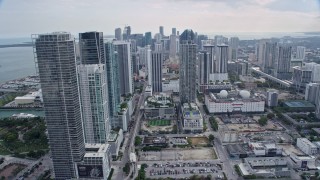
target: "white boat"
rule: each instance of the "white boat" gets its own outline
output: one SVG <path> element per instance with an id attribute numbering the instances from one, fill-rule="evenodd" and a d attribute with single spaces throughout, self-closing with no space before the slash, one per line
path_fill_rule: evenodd
<path id="1" fill-rule="evenodd" d="M 36 115 L 24 113 L 21 113 L 17 114 L 13 114 L 12 117 L 17 118 L 31 118 L 38 117 Z"/>

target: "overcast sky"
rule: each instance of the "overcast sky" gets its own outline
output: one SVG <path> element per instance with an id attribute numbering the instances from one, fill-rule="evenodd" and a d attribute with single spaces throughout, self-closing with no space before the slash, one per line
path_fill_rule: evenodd
<path id="1" fill-rule="evenodd" d="M 13 37 L 28 37 L 32 34 L 37 33 L 43 33 L 57 31 L 64 31 L 75 33 L 94 30 L 103 32 L 106 34 L 114 34 L 114 30 L 117 26 L 123 28 L 126 24 L 130 25 L 132 29 L 132 33 L 143 33 L 147 31 L 158 32 L 159 25 L 165 26 L 165 34 L 169 34 L 172 27 L 176 27 L 179 31 L 189 28 L 201 33 L 228 32 L 295 32 L 320 31 L 320 0 L 0 0 L 0 38 Z"/>

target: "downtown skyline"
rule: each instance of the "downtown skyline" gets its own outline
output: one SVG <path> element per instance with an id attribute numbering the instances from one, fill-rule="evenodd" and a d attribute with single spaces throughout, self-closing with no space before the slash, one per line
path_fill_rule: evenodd
<path id="1" fill-rule="evenodd" d="M 287 0 L 245 0 L 240 2 L 233 0 L 222 1 L 220 0 L 214 1 L 202 0 L 198 1 L 192 0 L 158 0 L 151 2 L 144 0 L 135 1 L 123 0 L 115 2 L 113 1 L 100 1 L 90 2 L 70 0 L 64 1 L 60 0 L 56 1 L 45 1 L 33 0 L 26 2 L 19 2 L 17 6 L 17 0 L 0 0 L 0 24 L 4 25 L 0 32 L 0 38 L 26 37 L 33 33 L 39 33 L 57 31 L 66 31 L 75 34 L 82 32 L 94 30 L 104 32 L 105 35 L 109 35 L 114 34 L 114 29 L 118 27 L 123 28 L 126 24 L 132 27 L 132 33 L 141 33 L 149 31 L 153 33 L 158 32 L 159 25 L 164 26 L 164 35 L 170 35 L 172 26 L 181 31 L 186 28 L 190 28 L 202 34 L 211 34 L 215 32 L 309 32 L 320 30 L 319 17 L 319 10 L 320 4 L 318 0 L 298 0 L 293 3 Z M 148 23 L 148 28 L 144 25 Z M 93 12 L 89 14 L 85 12 Z"/>

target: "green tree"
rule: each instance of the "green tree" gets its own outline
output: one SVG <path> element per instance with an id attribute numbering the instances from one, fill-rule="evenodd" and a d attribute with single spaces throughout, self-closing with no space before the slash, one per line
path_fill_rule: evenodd
<path id="1" fill-rule="evenodd" d="M 17 140 L 18 138 L 18 134 L 15 132 L 7 132 L 3 137 L 4 141 L 9 142 L 13 142 Z"/>
<path id="2" fill-rule="evenodd" d="M 142 138 L 140 136 L 136 136 L 135 139 L 134 145 L 137 146 L 141 145 L 142 143 Z"/>
<path id="3" fill-rule="evenodd" d="M 210 134 L 209 137 L 209 141 L 213 141 L 215 138 L 213 134 Z"/>
<path id="4" fill-rule="evenodd" d="M 272 119 L 276 116 L 272 113 L 268 113 L 267 116 L 268 119 Z"/>
<path id="5" fill-rule="evenodd" d="M 260 119 L 258 120 L 258 124 L 262 126 L 263 126 L 267 125 L 268 119 L 264 116 L 260 117 Z"/>

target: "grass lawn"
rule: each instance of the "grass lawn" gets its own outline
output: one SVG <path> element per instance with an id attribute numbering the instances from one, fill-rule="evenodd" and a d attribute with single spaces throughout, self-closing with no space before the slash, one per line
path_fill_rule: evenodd
<path id="1" fill-rule="evenodd" d="M 171 120 L 150 120 L 148 124 L 151 126 L 167 126 L 171 125 Z"/>

